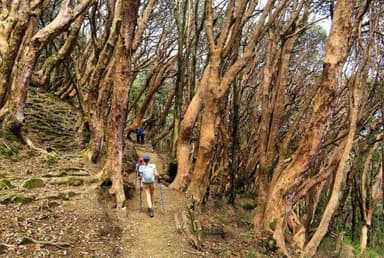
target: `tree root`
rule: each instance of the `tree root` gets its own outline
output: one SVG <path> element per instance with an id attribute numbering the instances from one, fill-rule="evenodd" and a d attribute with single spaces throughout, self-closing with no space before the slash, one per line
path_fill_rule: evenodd
<path id="1" fill-rule="evenodd" d="M 57 173 L 51 173 L 41 176 L 51 178 L 56 177 L 75 176 L 80 176 L 78 177 L 86 176 L 90 176 L 91 173 L 87 169 L 83 168 L 62 168 L 64 171 Z"/>
<path id="2" fill-rule="evenodd" d="M 85 191 L 78 191 L 70 190 L 66 189 L 68 190 L 58 192 L 54 192 L 43 195 L 38 196 L 34 199 L 39 200 L 69 200 L 71 197 L 79 195 L 86 193 Z"/>
<path id="3" fill-rule="evenodd" d="M 79 177 L 65 176 L 66 177 L 50 178 L 48 181 L 49 184 L 54 185 L 60 185 L 77 186 L 81 186 L 85 184 L 85 182 L 84 178 Z"/>
<path id="4" fill-rule="evenodd" d="M 188 215 L 186 211 L 185 211 L 181 213 L 180 220 L 178 214 L 174 214 L 174 217 L 176 229 L 179 234 L 183 234 L 187 240 L 195 249 L 200 250 L 202 249 L 201 240 L 200 233 L 201 235 L 201 228 L 196 224 L 198 224 L 196 220 L 192 220 Z"/>
<path id="5" fill-rule="evenodd" d="M 2 251 L 9 248 L 9 249 L 16 248 L 16 247 L 17 246 L 8 244 L 1 242 L 0 243 L 0 253 L 1 255 Z"/>
<path id="6" fill-rule="evenodd" d="M 62 249 L 64 249 L 70 246 L 70 244 L 68 243 L 63 242 L 59 243 L 60 242 L 42 241 L 36 240 L 32 238 L 28 237 L 24 237 L 19 241 L 18 245 L 35 244 L 41 245 L 44 246 L 48 245 L 56 247 Z"/>
<path id="7" fill-rule="evenodd" d="M 186 249 L 182 251 L 188 253 L 189 253 L 193 255 L 201 256 L 202 257 L 206 257 L 206 256 L 203 252 L 188 250 L 189 249 Z"/>
<path id="8" fill-rule="evenodd" d="M 183 231 L 183 228 L 181 223 L 179 219 L 177 214 L 175 212 L 174 217 L 174 218 L 176 229 L 176 230 L 180 235 Z"/>
<path id="9" fill-rule="evenodd" d="M 27 137 L 23 134 L 21 132 L 20 136 L 21 138 L 25 143 L 26 145 L 32 149 L 37 151 L 47 156 L 50 155 L 56 156 L 58 154 L 54 153 L 51 153 L 45 150 L 34 145 L 32 141 Z"/>
<path id="10" fill-rule="evenodd" d="M 36 194 L 26 194 L 22 192 L 17 191 L 13 191 L 0 194 L 0 204 L 19 203 L 26 203 L 34 201 L 43 200 L 69 200 L 71 197 L 79 195 L 84 194 L 87 192 L 85 191 L 80 191 L 68 189 L 64 191 L 58 191 L 45 193 L 40 195 Z"/>

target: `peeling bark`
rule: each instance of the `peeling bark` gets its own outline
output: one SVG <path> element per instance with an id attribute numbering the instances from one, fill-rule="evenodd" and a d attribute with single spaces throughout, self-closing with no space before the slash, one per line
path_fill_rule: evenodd
<path id="1" fill-rule="evenodd" d="M 128 107 L 128 94 L 131 85 L 126 86 L 126 81 L 133 82 L 134 74 L 131 70 L 132 46 L 136 29 L 140 2 L 139 0 L 130 0 L 128 1 L 117 2 L 115 11 L 120 15 L 116 15 L 116 22 L 120 22 L 121 19 L 120 36 L 113 59 L 114 70 L 113 77 L 113 86 L 111 110 L 106 130 L 106 146 L 107 144 L 106 162 L 100 174 L 110 176 L 112 182 L 112 186 L 110 190 L 111 194 L 115 195 L 117 208 L 123 208 L 125 197 L 122 178 L 124 138 L 124 130 Z"/>
<path id="2" fill-rule="evenodd" d="M 178 168 L 178 172 L 172 186 L 183 191 L 188 187 L 188 192 L 200 203 L 208 186 L 209 172 L 208 174 L 209 161 L 213 150 L 215 139 L 215 126 L 211 126 L 218 122 L 219 114 L 217 105 L 223 100 L 226 95 L 231 84 L 237 75 L 251 58 L 255 47 L 259 39 L 261 39 L 285 5 L 287 1 L 281 1 L 275 10 L 272 12 L 275 1 L 271 0 L 267 3 L 244 51 L 244 54 L 239 58 L 227 68 L 222 61 L 225 57 L 229 57 L 230 51 L 238 40 L 240 40 L 239 34 L 250 17 L 257 3 L 253 0 L 248 6 L 246 2 L 242 2 L 237 5 L 232 2 L 228 5 L 220 33 L 217 40 L 214 35 L 213 12 L 213 1 L 207 1 L 206 6 L 206 19 L 205 28 L 209 46 L 210 56 L 209 63 L 205 69 L 196 94 L 190 103 L 181 125 L 178 143 L 178 151 L 177 156 Z M 192 173 L 193 178 L 189 187 L 188 182 L 190 170 L 189 160 L 190 142 L 191 135 L 199 110 L 204 104 L 203 114 L 200 127 L 200 132 L 199 145 L 196 163 Z M 208 115 L 210 120 L 203 117 Z M 208 130 L 214 130 L 209 133 Z"/>
<path id="3" fill-rule="evenodd" d="M 334 18 L 327 46 L 320 86 L 320 91 L 314 104 L 313 113 L 308 129 L 301 141 L 293 159 L 285 169 L 280 163 L 273 177 L 264 216 L 265 216 L 264 225 L 265 229 L 273 231 L 273 235 L 281 251 L 288 254 L 284 236 L 286 209 L 292 207 L 293 204 L 291 199 L 294 194 L 294 190 L 308 173 L 311 167 L 312 162 L 316 157 L 327 128 L 335 103 L 335 97 L 336 91 L 340 78 L 340 74 L 349 51 L 349 40 L 351 39 L 353 11 L 354 6 L 351 1 L 338 1 L 335 11 Z M 356 116 L 352 116 L 350 124 L 350 129 L 347 144 L 342 157 L 340 163 L 334 185 L 333 195 L 329 201 L 329 206 L 318 229 L 306 246 L 302 255 L 311 257 L 316 250 L 328 227 L 329 220 L 337 202 L 337 194 L 343 180 L 344 163 L 348 157 L 352 144 L 356 126 Z"/>

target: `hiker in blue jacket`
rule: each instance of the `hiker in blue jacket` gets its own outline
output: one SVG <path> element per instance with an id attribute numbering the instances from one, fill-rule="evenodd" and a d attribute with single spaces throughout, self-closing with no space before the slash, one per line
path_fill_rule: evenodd
<path id="1" fill-rule="evenodd" d="M 143 157 L 144 161 L 144 165 L 139 166 L 139 174 L 141 178 L 142 186 L 145 193 L 148 207 L 148 213 L 150 217 L 154 216 L 153 204 L 154 200 L 154 192 L 155 188 L 154 186 L 155 182 L 155 178 L 160 178 L 160 177 L 156 169 L 156 165 L 152 163 L 149 163 L 150 157 L 147 153 Z"/>

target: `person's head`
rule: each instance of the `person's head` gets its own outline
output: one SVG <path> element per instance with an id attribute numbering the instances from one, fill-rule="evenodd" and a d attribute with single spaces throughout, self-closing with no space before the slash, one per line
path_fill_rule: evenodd
<path id="1" fill-rule="evenodd" d="M 146 153 L 143 157 L 144 162 L 148 163 L 150 159 L 150 156 L 147 154 Z"/>
<path id="2" fill-rule="evenodd" d="M 144 159 L 141 155 L 138 160 L 140 163 L 144 162 Z"/>

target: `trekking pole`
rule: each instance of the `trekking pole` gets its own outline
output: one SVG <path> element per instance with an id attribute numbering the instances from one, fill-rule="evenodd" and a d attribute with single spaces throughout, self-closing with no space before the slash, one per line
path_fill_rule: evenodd
<path id="1" fill-rule="evenodd" d="M 164 202 L 163 189 L 163 185 L 161 183 L 160 178 L 158 178 L 159 187 L 160 191 L 160 195 L 162 208 L 164 211 L 165 207 Z"/>
<path id="2" fill-rule="evenodd" d="M 140 211 L 142 211 L 142 193 L 143 191 L 141 181 L 140 179 L 140 186 L 139 184 L 140 190 Z"/>

